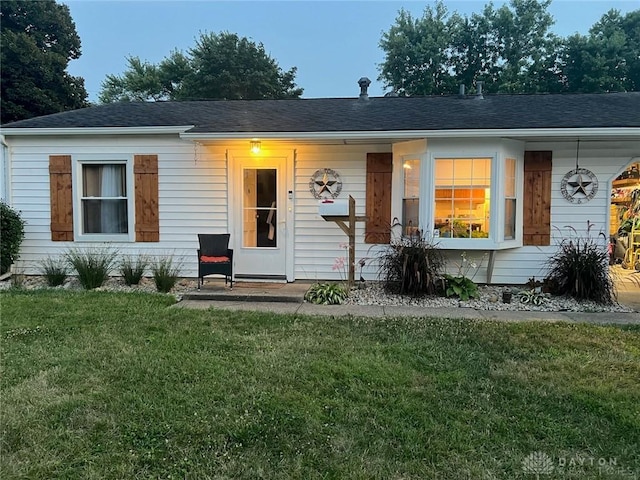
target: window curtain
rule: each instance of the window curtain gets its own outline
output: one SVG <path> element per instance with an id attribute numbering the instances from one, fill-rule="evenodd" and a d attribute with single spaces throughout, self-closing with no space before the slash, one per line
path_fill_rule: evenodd
<path id="1" fill-rule="evenodd" d="M 127 233 L 127 222 L 126 199 L 121 198 L 126 196 L 125 173 L 124 165 L 104 165 L 100 167 L 100 196 L 104 198 L 109 198 L 102 201 L 101 224 L 101 233 Z"/>

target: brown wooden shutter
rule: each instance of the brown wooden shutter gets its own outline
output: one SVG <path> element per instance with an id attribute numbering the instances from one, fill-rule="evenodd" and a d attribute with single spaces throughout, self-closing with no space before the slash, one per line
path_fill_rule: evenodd
<path id="1" fill-rule="evenodd" d="M 551 207 L 552 159 L 552 151 L 525 151 L 524 164 L 523 241 L 524 245 L 546 246 L 551 244 L 551 219 L 550 215 Z"/>
<path id="2" fill-rule="evenodd" d="M 367 160 L 366 191 L 366 215 L 368 218 L 365 228 L 365 243 L 390 243 L 391 201 L 392 173 L 392 153 L 367 153 Z"/>
<path id="3" fill-rule="evenodd" d="M 51 155 L 49 159 L 50 189 L 50 201 L 51 219 L 50 228 L 52 241 L 73 241 L 73 208 L 72 185 L 72 164 L 70 155 Z"/>
<path id="4" fill-rule="evenodd" d="M 158 196 L 158 159 L 157 155 L 134 155 L 135 207 L 135 230 L 137 242 L 159 242 L 159 219 Z"/>

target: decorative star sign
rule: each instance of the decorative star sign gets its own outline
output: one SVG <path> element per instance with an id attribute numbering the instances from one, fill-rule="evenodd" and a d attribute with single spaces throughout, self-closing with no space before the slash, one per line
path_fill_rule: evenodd
<path id="1" fill-rule="evenodd" d="M 580 204 L 589 201 L 594 197 L 598 190 L 598 180 L 594 173 L 587 169 L 581 168 L 577 168 L 568 172 L 563 178 L 561 182 L 561 192 L 564 198 L 570 202 Z M 574 190 L 570 193 L 568 187 L 570 187 Z"/>
<path id="2" fill-rule="evenodd" d="M 322 193 L 327 192 L 331 195 L 333 195 L 332 186 L 337 183 L 337 180 L 330 180 L 326 172 L 323 173 L 322 179 L 316 180 L 315 184 L 319 186 L 318 194 L 322 195 Z"/>
<path id="3" fill-rule="evenodd" d="M 582 174 L 578 174 L 576 181 L 568 182 L 568 185 L 574 188 L 573 195 L 580 193 L 586 196 L 588 195 L 586 188 L 594 182 L 584 180 Z"/>
<path id="4" fill-rule="evenodd" d="M 342 183 L 339 174 L 335 171 L 329 168 L 324 168 L 316 171 L 312 176 L 309 183 L 309 189 L 313 196 L 318 199 L 327 198 L 337 198 L 342 189 Z"/>

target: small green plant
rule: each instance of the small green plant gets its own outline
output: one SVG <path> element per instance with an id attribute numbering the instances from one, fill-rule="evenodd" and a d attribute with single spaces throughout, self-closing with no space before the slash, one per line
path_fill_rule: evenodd
<path id="1" fill-rule="evenodd" d="M 80 283 L 84 289 L 89 290 L 100 287 L 108 278 L 115 265 L 117 255 L 117 251 L 109 247 L 92 247 L 85 249 L 73 248 L 66 253 L 65 257 L 70 266 L 76 271 Z"/>
<path id="2" fill-rule="evenodd" d="M 59 257 L 55 258 L 47 257 L 40 266 L 39 271 L 44 276 L 48 286 L 53 287 L 62 285 L 68 276 L 68 265 L 64 258 Z"/>
<path id="3" fill-rule="evenodd" d="M 536 288 L 533 288 L 529 290 L 523 290 L 518 293 L 518 297 L 521 302 L 525 304 L 540 305 L 544 302 L 546 298 L 544 294 Z"/>
<path id="4" fill-rule="evenodd" d="M 24 227 L 25 223 L 19 213 L 0 200 L 0 275 L 8 272 L 11 266 L 19 257 L 19 252 L 22 241 L 24 238 Z"/>
<path id="5" fill-rule="evenodd" d="M 169 255 L 156 258 L 150 261 L 150 266 L 157 291 L 164 293 L 169 293 L 176 283 L 180 272 L 180 265 L 176 264 L 173 257 Z"/>
<path id="6" fill-rule="evenodd" d="M 562 295 L 566 294 L 580 300 L 590 300 L 604 304 L 612 304 L 615 299 L 615 286 L 609 271 L 609 255 L 607 247 L 607 237 L 603 232 L 599 232 L 598 237 L 602 237 L 601 242 L 591 237 L 591 230 L 594 225 L 587 221 L 587 231 L 586 236 L 580 236 L 574 227 L 567 225 L 570 235 L 561 240 L 556 251 L 549 259 L 546 264 L 548 271 L 548 281 L 557 285 L 557 293 Z"/>
<path id="7" fill-rule="evenodd" d="M 479 262 L 467 258 L 467 253 L 463 251 L 461 254 L 461 259 L 460 263 L 456 263 L 457 271 L 456 275 L 444 274 L 445 284 L 445 293 L 447 297 L 451 297 L 456 296 L 465 301 L 471 298 L 476 298 L 479 294 L 477 285 L 473 280 L 479 269 L 482 261 L 486 255 L 484 255 Z M 473 273 L 469 277 L 471 270 Z"/>
<path id="8" fill-rule="evenodd" d="M 347 290 L 342 285 L 335 283 L 320 283 L 312 286 L 305 294 L 305 298 L 308 302 L 316 304 L 333 305 L 341 304 L 347 297 Z"/>
<path id="9" fill-rule="evenodd" d="M 380 267 L 379 274 L 384 284 L 386 290 L 394 293 L 414 295 L 434 294 L 437 290 L 437 281 L 443 268 L 444 262 L 442 254 L 438 247 L 428 239 L 424 237 L 421 231 L 417 231 L 415 234 L 392 240 L 388 248 L 381 251 L 378 258 Z"/>
<path id="10" fill-rule="evenodd" d="M 150 262 L 149 258 L 145 255 L 137 255 L 134 260 L 131 256 L 124 256 L 120 263 L 119 269 L 124 281 L 127 286 L 138 285 L 140 282 Z"/>
<path id="11" fill-rule="evenodd" d="M 478 295 L 478 287 L 471 279 L 465 276 L 453 276 L 449 274 L 445 274 L 444 276 L 446 283 L 446 287 L 445 292 L 447 297 L 451 297 L 456 296 L 465 301 L 471 298 L 476 298 Z"/>

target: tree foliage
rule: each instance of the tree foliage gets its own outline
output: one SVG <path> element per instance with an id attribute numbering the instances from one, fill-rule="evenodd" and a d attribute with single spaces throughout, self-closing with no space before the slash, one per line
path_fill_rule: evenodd
<path id="1" fill-rule="evenodd" d="M 266 52 L 263 45 L 232 33 L 225 32 L 218 34 L 201 34 L 194 47 L 186 53 L 175 51 L 156 65 L 141 61 L 138 57 L 128 57 L 128 68 L 122 76 L 108 75 L 102 86 L 102 90 L 99 96 L 101 102 L 161 100 L 210 99 L 237 99 L 296 98 L 300 96 L 303 90 L 295 85 L 296 67 L 284 72 Z"/>
<path id="2" fill-rule="evenodd" d="M 0 51 L 1 81 L 1 122 L 5 123 L 86 106 L 87 93 L 82 78 L 69 75 L 66 71 L 69 61 L 79 58 L 81 54 L 81 44 L 67 5 L 58 4 L 53 0 L 29 1 L 4 0 L 0 1 L 0 40 L 2 47 Z"/>
<path id="3" fill-rule="evenodd" d="M 623 16 L 616 10 L 609 10 L 590 30 L 588 36 L 574 35 L 567 39 L 563 56 L 564 60 L 566 80 L 568 90 L 576 92 L 631 91 L 640 91 L 640 9 Z"/>
<path id="4" fill-rule="evenodd" d="M 381 38 L 380 45 L 386 55 L 378 78 L 401 95 L 445 94 L 454 92 L 459 84 L 470 86 L 483 79 L 487 92 L 522 93 L 592 92 L 605 91 L 638 90 L 640 71 L 640 9 L 623 16 L 613 9 L 591 28 L 588 36 L 575 35 L 565 40 L 552 33 L 553 18 L 547 10 L 552 0 L 512 0 L 496 10 L 490 2 L 479 15 L 475 13 L 468 17 L 449 13 L 443 2 L 437 2 L 434 8 L 427 6 L 421 18 L 413 18 L 410 13 L 400 10 L 394 24 Z"/>

